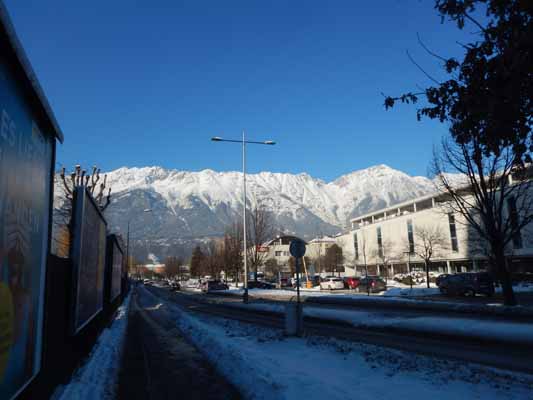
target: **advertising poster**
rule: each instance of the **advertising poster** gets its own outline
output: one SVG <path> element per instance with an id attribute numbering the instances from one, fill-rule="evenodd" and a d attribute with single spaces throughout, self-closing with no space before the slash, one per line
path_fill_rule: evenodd
<path id="1" fill-rule="evenodd" d="M 76 333 L 80 330 L 103 309 L 103 295 L 104 283 L 106 245 L 106 224 L 96 204 L 88 193 L 83 187 L 78 187 L 75 193 L 76 202 L 75 207 L 73 253 L 72 259 L 74 268 L 74 280 L 73 284 L 75 296 L 73 318 L 73 332 Z"/>
<path id="2" fill-rule="evenodd" d="M 0 60 L 0 399 L 12 399 L 30 382 L 40 369 L 46 257 L 48 242 L 50 180 L 53 140 L 52 135 L 45 135 L 41 132 L 23 95 L 10 71 L 4 63 Z"/>
<path id="3" fill-rule="evenodd" d="M 123 255 L 115 239 L 113 242 L 113 249 L 112 270 L 111 279 L 110 302 L 114 301 L 121 293 L 122 273 L 123 259 Z"/>

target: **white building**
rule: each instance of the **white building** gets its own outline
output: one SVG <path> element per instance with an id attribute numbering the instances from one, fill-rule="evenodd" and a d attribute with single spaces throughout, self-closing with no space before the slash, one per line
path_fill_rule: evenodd
<path id="1" fill-rule="evenodd" d="M 289 264 L 290 254 L 289 250 L 290 242 L 295 239 L 302 240 L 297 237 L 288 235 L 284 235 L 282 236 L 278 236 L 265 244 L 268 249 L 268 254 L 264 261 L 271 259 L 275 259 L 280 267 L 282 266 L 284 270 L 289 271 Z"/>
<path id="2" fill-rule="evenodd" d="M 367 269 L 368 274 L 378 274 L 390 277 L 396 273 L 424 269 L 423 258 L 418 256 L 424 230 L 439 230 L 443 240 L 434 250 L 430 267 L 431 271 L 452 273 L 486 269 L 487 265 L 486 249 L 473 231 L 466 223 L 462 215 L 450 213 L 446 206 L 446 194 L 438 194 L 422 197 L 351 219 L 351 231 L 336 237 L 337 243 L 342 249 L 345 260 L 346 274 L 364 275 Z M 533 272 L 533 229 L 524 229 L 520 238 L 514 242 L 513 248 L 508 251 L 509 260 L 514 271 L 523 272 Z"/>
<path id="3" fill-rule="evenodd" d="M 327 250 L 337 242 L 334 238 L 328 236 L 324 236 L 319 238 L 316 238 L 308 242 L 306 249 L 306 256 L 312 259 L 316 259 L 321 257 L 325 255 Z"/>

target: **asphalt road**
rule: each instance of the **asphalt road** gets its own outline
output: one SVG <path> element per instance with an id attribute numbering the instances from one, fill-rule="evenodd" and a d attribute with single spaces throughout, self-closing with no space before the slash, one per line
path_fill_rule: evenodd
<path id="1" fill-rule="evenodd" d="M 117 398 L 126 400 L 193 399 L 225 400 L 240 399 L 240 395 L 236 389 L 214 370 L 202 354 L 186 340 L 177 328 L 172 316 L 159 307 L 160 302 L 141 287 L 134 290 L 131 300 L 124 354 L 120 371 Z"/>
<path id="2" fill-rule="evenodd" d="M 521 347 L 489 343 L 479 340 L 450 338 L 450 337 L 422 334 L 405 333 L 388 329 L 376 330 L 372 329 L 356 328 L 347 324 L 328 322 L 310 318 L 305 318 L 305 330 L 306 334 L 316 335 L 339 338 L 345 340 L 361 342 L 444 358 L 472 362 L 505 369 L 529 373 L 533 373 L 533 365 L 530 361 L 533 356 L 533 349 L 528 347 Z M 190 293 L 171 292 L 167 289 L 147 287 L 148 290 L 162 299 L 173 303 L 190 312 L 232 319 L 247 323 L 251 323 L 281 329 L 284 325 L 284 317 L 278 314 L 228 307 L 226 303 L 238 301 L 239 299 Z M 382 310 L 382 316 L 387 319 L 387 312 Z"/>

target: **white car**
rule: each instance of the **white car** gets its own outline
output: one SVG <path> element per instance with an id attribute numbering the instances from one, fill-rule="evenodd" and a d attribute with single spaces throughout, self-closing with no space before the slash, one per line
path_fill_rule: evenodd
<path id="1" fill-rule="evenodd" d="M 329 290 L 340 289 L 344 289 L 344 283 L 342 278 L 336 277 L 326 277 L 321 280 L 320 285 L 321 290 Z"/>

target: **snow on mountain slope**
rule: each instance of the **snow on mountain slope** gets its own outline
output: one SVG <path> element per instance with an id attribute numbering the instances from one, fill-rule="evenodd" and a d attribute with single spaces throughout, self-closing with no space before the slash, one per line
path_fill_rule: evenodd
<path id="1" fill-rule="evenodd" d="M 384 165 L 379 165 L 348 174 L 328 183 L 305 174 L 296 174 L 264 172 L 247 175 L 248 207 L 253 207 L 258 203 L 264 204 L 276 217 L 281 228 L 289 228 L 305 224 L 305 220 L 314 219 L 314 232 L 304 228 L 304 232 L 295 232 L 304 235 L 319 234 L 321 229 L 329 232 L 346 226 L 348 220 L 354 216 L 434 191 L 433 181 L 422 177 L 413 177 Z M 121 168 L 108 173 L 108 182 L 114 193 L 114 201 L 110 208 L 111 220 L 119 225 L 124 221 L 113 221 L 120 214 L 124 214 L 124 207 L 142 203 L 144 208 L 155 208 L 168 218 L 177 220 L 182 229 L 189 225 L 189 236 L 222 233 L 223 225 L 242 212 L 242 174 L 238 172 L 217 172 L 210 170 L 191 172 L 168 170 L 158 167 L 140 168 Z M 203 228 L 196 232 L 191 227 L 197 224 L 190 218 L 199 218 L 199 210 L 208 214 L 203 216 Z"/>
<path id="2" fill-rule="evenodd" d="M 136 242 L 137 251 L 152 252 L 163 257 L 170 246 L 187 247 L 186 252 L 190 250 L 191 242 L 205 237 L 221 235 L 228 226 L 242 216 L 242 174 L 238 172 L 218 172 L 211 170 L 193 172 L 170 170 L 159 167 L 121 168 L 107 173 L 108 186 L 112 188 L 112 202 L 106 211 L 109 230 L 125 234 L 128 223 L 131 222 L 132 238 Z M 260 202 L 271 212 L 276 233 L 283 232 L 295 234 L 308 239 L 320 235 L 337 233 L 347 226 L 349 218 L 435 191 L 435 185 L 429 178 L 413 177 L 384 165 L 378 165 L 344 175 L 328 183 L 304 173 L 298 174 L 265 172 L 247 175 L 247 186 L 248 210 Z M 142 213 L 146 209 L 152 209 L 152 213 Z"/>

